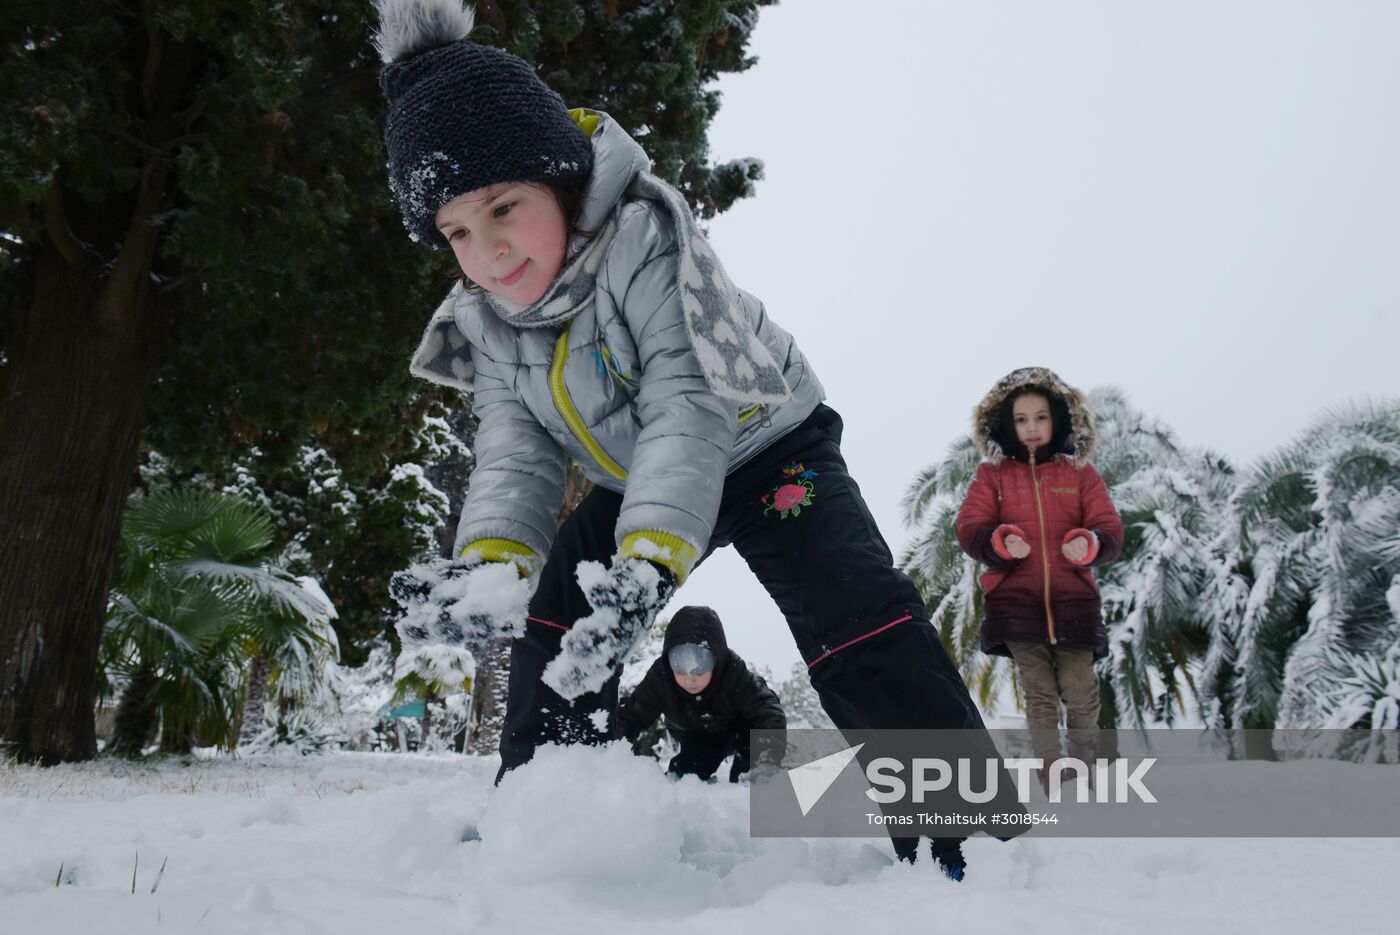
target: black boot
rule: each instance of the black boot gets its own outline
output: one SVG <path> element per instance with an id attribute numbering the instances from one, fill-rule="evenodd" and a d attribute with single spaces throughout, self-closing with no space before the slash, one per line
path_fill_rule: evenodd
<path id="1" fill-rule="evenodd" d="M 897 860 L 912 864 L 917 861 L 919 837 L 892 837 L 891 841 L 894 848 Z"/>
<path id="2" fill-rule="evenodd" d="M 944 875 L 954 882 L 960 882 L 965 878 L 967 863 L 961 849 L 961 839 L 931 839 L 931 852 L 938 862 L 940 869 Z"/>

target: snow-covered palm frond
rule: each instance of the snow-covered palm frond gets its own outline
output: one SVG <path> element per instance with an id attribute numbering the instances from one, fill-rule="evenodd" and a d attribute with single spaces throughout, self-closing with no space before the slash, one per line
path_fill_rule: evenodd
<path id="1" fill-rule="evenodd" d="M 1197 611 L 1206 575 L 1204 537 L 1164 509 L 1155 511 L 1150 520 L 1137 524 L 1135 550 L 1115 567 L 1106 568 L 1101 588 L 1106 618 L 1111 624 L 1109 676 L 1122 714 L 1132 726 L 1146 726 L 1146 715 L 1171 723 L 1187 703 L 1186 693 L 1196 694 L 1189 667 L 1206 647 L 1206 629 Z"/>
<path id="2" fill-rule="evenodd" d="M 333 614 L 313 618 L 285 621 L 284 625 L 273 633 L 265 629 L 259 633 L 259 646 L 271 649 L 273 682 L 280 698 L 306 703 L 332 701 L 339 657 L 339 641 L 331 622 Z M 301 579 L 302 584 L 320 590 L 311 579 Z"/>
<path id="3" fill-rule="evenodd" d="M 1087 395 L 1087 403 L 1094 414 L 1100 437 L 1100 441 L 1095 457 L 1095 466 L 1111 488 L 1141 470 L 1170 463 L 1179 459 L 1182 452 L 1173 432 L 1161 421 L 1149 417 L 1132 407 L 1122 391 L 1112 386 L 1092 389 Z"/>
<path id="4" fill-rule="evenodd" d="M 158 551 L 165 559 L 174 560 L 197 556 L 233 562 L 246 560 L 248 556 L 264 552 L 274 540 L 275 530 L 269 518 L 259 509 L 234 496 L 213 494 L 206 490 L 185 488 L 160 491 L 133 503 L 123 521 L 124 532 L 144 549 Z"/>
<path id="5" fill-rule="evenodd" d="M 1234 705 L 1230 722 L 1237 727 L 1268 728 L 1274 725 L 1287 657 L 1307 629 L 1311 536 L 1306 534 L 1279 541 L 1276 531 L 1259 545 L 1252 558 L 1253 580 L 1238 629 L 1238 669 L 1232 691 Z"/>
<path id="6" fill-rule="evenodd" d="M 195 735 L 207 742 L 229 742 L 243 687 L 244 671 L 252 654 L 285 652 L 284 667 L 299 690 L 312 684 L 327 655 L 334 661 L 333 607 L 315 583 L 298 580 L 280 568 L 265 564 L 273 542 L 273 524 L 264 512 L 235 496 L 191 488 L 161 491 L 133 502 L 126 515 L 102 651 L 103 667 L 116 675 L 144 670 L 160 712 L 162 744 L 188 744 Z"/>
<path id="7" fill-rule="evenodd" d="M 899 565 L 923 595 L 938 635 L 975 696 L 985 705 L 994 704 L 1006 680 L 1007 667 L 994 661 L 989 666 L 980 657 L 981 592 L 977 582 L 979 566 L 962 552 L 956 537 L 956 518 L 981 459 L 973 439 L 969 436 L 950 444 L 943 459 L 921 471 L 905 493 L 902 503 L 906 524 L 915 529 L 915 537 L 900 557 Z"/>
<path id="8" fill-rule="evenodd" d="M 1348 673 L 1340 679 L 1335 689 L 1320 699 L 1322 727 L 1337 729 L 1362 729 L 1394 731 L 1400 728 L 1400 652 L 1391 652 L 1385 658 L 1365 657 L 1352 654 L 1347 661 Z"/>
<path id="9" fill-rule="evenodd" d="M 211 497 L 204 491 L 196 489 L 174 489 L 161 491 L 131 503 L 123 520 L 123 532 L 133 539 L 149 547 L 164 546 L 184 541 L 229 506 L 224 498 Z"/>
<path id="10" fill-rule="evenodd" d="M 1328 721 L 1335 704 L 1329 700 L 1354 669 L 1358 657 L 1350 650 L 1358 641 L 1372 648 L 1376 634 L 1385 630 L 1385 620 L 1366 620 L 1367 593 L 1375 594 L 1386 582 L 1376 580 L 1375 550 L 1398 518 L 1394 508 L 1400 497 L 1393 481 L 1400 478 L 1400 445 L 1370 436 L 1343 435 L 1319 453 L 1308 479 L 1315 496 L 1311 507 L 1318 517 L 1318 528 L 1310 550 L 1312 576 L 1308 628 L 1289 653 L 1281 691 L 1277 724 L 1280 728 L 1312 728 Z"/>
<path id="11" fill-rule="evenodd" d="M 181 563 L 177 566 L 184 573 L 228 586 L 232 592 L 254 604 L 263 603 L 274 613 L 296 615 L 307 621 L 335 617 L 334 609 L 321 593 L 308 590 L 299 579 L 280 569 L 223 562 L 206 559 L 192 559 Z"/>
<path id="12" fill-rule="evenodd" d="M 1224 457 L 1182 445 L 1168 426 L 1133 409 L 1121 392 L 1111 388 L 1093 390 L 1088 396 L 1103 438 L 1095 462 L 1125 523 L 1125 546 L 1119 560 L 1098 571 L 1110 644 L 1110 659 L 1101 668 L 1112 686 L 1120 720 L 1139 726 L 1155 721 L 1173 722 L 1200 695 L 1195 675 L 1208 648 L 1210 627 L 1200 608 L 1210 574 L 1211 543 L 1220 538 L 1228 499 L 1234 489 L 1234 469 Z"/>
<path id="13" fill-rule="evenodd" d="M 224 632 L 236 619 L 236 614 L 225 598 L 214 589 L 197 581 L 173 581 L 162 579 L 163 584 L 145 592 L 128 595 L 117 592 L 110 603 L 107 628 L 137 656 L 164 662 L 175 656 L 205 654 L 222 641 Z"/>
<path id="14" fill-rule="evenodd" d="M 1361 660 L 1385 659 L 1400 641 L 1386 592 L 1400 568 L 1400 551 L 1391 547 L 1400 523 L 1400 405 L 1358 405 L 1326 414 L 1299 439 L 1260 463 L 1242 485 L 1234 504 L 1238 533 L 1224 544 L 1221 565 L 1249 583 L 1248 597 L 1227 630 L 1235 652 L 1235 675 L 1221 707 L 1231 724 L 1252 727 L 1316 727 L 1337 722 L 1355 709 L 1357 668 Z"/>
<path id="15" fill-rule="evenodd" d="M 1168 427 L 1135 411 L 1120 392 L 1108 388 L 1088 394 L 1102 438 L 1095 460 L 1123 517 L 1127 533 L 1123 557 L 1099 571 L 1112 654 L 1106 669 L 1121 717 L 1133 723 L 1172 717 L 1194 693 L 1213 722 L 1240 727 L 1313 726 L 1347 720 L 1366 696 L 1383 703 L 1374 666 L 1400 643 L 1400 403 L 1361 404 L 1326 413 L 1300 437 L 1238 476 L 1224 458 L 1180 445 Z M 905 514 L 916 534 L 900 561 L 924 594 L 945 642 L 970 683 L 987 690 L 989 676 L 972 646 L 981 618 L 975 566 L 957 553 L 953 521 L 975 464 L 955 461 L 961 441 L 942 462 L 922 471 L 904 499 Z"/>
<path id="16" fill-rule="evenodd" d="M 1400 573 L 1392 579 L 1391 585 L 1386 593 L 1385 598 L 1390 614 L 1388 637 L 1400 644 Z"/>
<path id="17" fill-rule="evenodd" d="M 1206 576 L 1198 608 L 1207 633 L 1207 648 L 1201 668 L 1200 682 L 1203 711 L 1207 723 L 1217 725 L 1229 724 L 1233 707 L 1235 674 L 1238 670 L 1240 632 L 1239 627 L 1248 605 L 1251 587 L 1241 540 L 1237 500 L 1232 496 L 1222 515 L 1219 533 L 1209 547 Z"/>
<path id="18" fill-rule="evenodd" d="M 981 457 L 971 437 L 965 437 L 950 445 L 943 459 L 920 472 L 900 502 L 906 526 L 918 526 L 925 522 L 927 513 L 933 504 L 953 504 L 954 514 L 974 476 Z"/>
<path id="19" fill-rule="evenodd" d="M 980 648 L 980 626 L 982 615 L 982 593 L 977 581 L 979 569 L 977 562 L 960 553 L 955 564 L 950 558 L 946 567 L 953 571 L 940 586 L 941 599 L 930 607 L 929 617 L 976 699 L 984 708 L 994 709 L 1000 701 L 1003 692 L 1012 685 L 1012 669 L 1009 661 L 1002 657 L 982 655 Z"/>
<path id="20" fill-rule="evenodd" d="M 1191 670 L 1207 643 L 1208 628 L 1197 609 L 1210 567 L 1210 544 L 1220 536 L 1226 503 L 1235 486 L 1233 468 L 1219 455 L 1185 448 L 1166 425 L 1135 410 L 1120 390 L 1099 387 L 1087 395 L 1101 437 L 1095 463 L 1126 523 L 1128 535 L 1123 558 L 1099 571 L 1113 658 L 1108 667 L 1120 710 L 1130 722 L 1173 718 L 1196 691 Z M 972 690 L 984 704 L 992 704 L 1012 681 L 1012 668 L 1005 660 L 980 654 L 981 592 L 976 580 L 981 568 L 961 552 L 956 539 L 955 518 L 980 459 L 970 437 L 951 445 L 942 460 L 919 473 L 903 499 L 905 518 L 916 534 L 899 562 L 924 595 L 933 623 Z"/>
<path id="21" fill-rule="evenodd" d="M 174 653 L 196 653 L 198 649 L 188 636 L 176 627 L 145 611 L 128 598 L 118 595 L 109 608 L 107 629 L 126 644 L 123 648 L 127 650 L 129 655 L 137 655 L 131 651 L 139 644 L 153 645 L 164 642 Z"/>

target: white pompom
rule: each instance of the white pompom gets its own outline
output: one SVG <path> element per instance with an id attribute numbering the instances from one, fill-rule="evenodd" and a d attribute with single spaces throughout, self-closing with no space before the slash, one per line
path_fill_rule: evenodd
<path id="1" fill-rule="evenodd" d="M 382 61 L 386 64 L 411 57 L 419 53 L 465 39 L 474 27 L 475 8 L 463 5 L 462 0 L 376 0 L 380 18 L 380 26 L 374 41 Z"/>

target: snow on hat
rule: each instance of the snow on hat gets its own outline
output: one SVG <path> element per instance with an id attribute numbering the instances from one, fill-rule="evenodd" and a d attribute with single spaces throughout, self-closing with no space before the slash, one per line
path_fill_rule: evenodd
<path id="1" fill-rule="evenodd" d="M 467 192 L 497 183 L 531 181 L 580 188 L 592 169 L 592 144 L 570 117 L 561 97 L 541 81 L 530 64 L 506 51 L 466 40 L 474 25 L 474 10 L 458 0 L 378 0 L 380 27 L 374 40 L 384 63 L 379 80 L 388 104 L 385 134 L 390 187 L 398 203 L 411 238 L 442 249 L 447 246 L 433 222 L 440 206 Z"/>
<path id="2" fill-rule="evenodd" d="M 673 673 L 694 676 L 701 675 L 714 670 L 717 661 L 715 655 L 707 645 L 699 643 L 681 643 L 670 648 L 666 654 Z"/>

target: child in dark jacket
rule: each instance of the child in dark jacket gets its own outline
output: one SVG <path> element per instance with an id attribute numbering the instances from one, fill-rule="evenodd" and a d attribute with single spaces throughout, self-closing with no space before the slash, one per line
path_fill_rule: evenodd
<path id="1" fill-rule="evenodd" d="M 1107 654 L 1107 642 L 1098 590 L 1090 568 L 1116 559 L 1123 545 L 1124 528 L 1103 481 L 1089 461 L 1096 441 L 1093 421 L 1082 394 L 1045 368 L 1022 368 L 1001 379 L 974 411 L 974 437 L 986 459 L 979 465 L 957 519 L 958 539 L 965 552 L 989 568 L 980 578 L 985 600 L 981 642 L 983 652 L 1013 657 L 1022 686 L 1035 755 L 1050 763 L 1061 755 L 1059 745 L 1060 705 L 1064 703 L 1072 756 L 1092 761 L 1100 707 L 1094 659 Z"/>
<path id="2" fill-rule="evenodd" d="M 666 630 L 661 658 L 656 660 L 633 692 L 622 701 L 618 711 L 618 732 L 632 743 L 662 715 L 667 731 L 680 749 L 670 762 L 668 771 L 675 776 L 694 775 L 708 780 L 726 756 L 734 756 L 729 778 L 731 784 L 751 768 L 750 730 L 785 730 L 786 719 L 779 699 L 762 678 L 749 671 L 744 660 L 728 647 L 721 621 L 712 608 L 687 605 L 675 613 Z M 755 759 L 762 764 L 779 765 L 782 750 L 767 744 Z"/>

